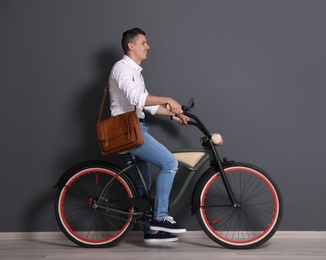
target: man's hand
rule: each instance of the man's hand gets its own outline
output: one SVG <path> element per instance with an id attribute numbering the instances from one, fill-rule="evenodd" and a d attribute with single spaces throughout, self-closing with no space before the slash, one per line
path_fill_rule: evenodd
<path id="1" fill-rule="evenodd" d="M 188 126 L 188 121 L 190 120 L 188 116 L 182 114 L 178 114 L 177 117 L 180 119 L 179 122 L 180 125 L 184 125 Z"/>
<path id="2" fill-rule="evenodd" d="M 173 114 L 178 115 L 182 114 L 183 112 L 180 104 L 175 100 L 171 98 L 170 99 L 168 103 L 170 107 L 170 110 Z"/>

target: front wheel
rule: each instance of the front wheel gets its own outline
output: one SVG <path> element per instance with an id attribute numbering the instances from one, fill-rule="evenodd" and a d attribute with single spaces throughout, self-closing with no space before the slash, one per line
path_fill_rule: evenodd
<path id="1" fill-rule="evenodd" d="M 269 240 L 279 227 L 283 213 L 283 203 L 280 191 L 274 180 L 263 170 L 250 164 L 244 163 L 235 163 L 231 165 L 224 165 L 223 167 L 237 203 L 237 207 L 231 204 L 220 173 L 213 167 L 208 170 L 207 174 L 201 181 L 198 186 L 199 190 L 197 198 L 200 206 L 197 212 L 197 216 L 201 226 L 206 234 L 215 242 L 225 247 L 233 249 L 246 249 L 253 248 L 262 244 Z"/>
<path id="2" fill-rule="evenodd" d="M 59 181 L 58 189 L 55 201 L 55 213 L 58 225 L 62 231 L 70 240 L 79 245 L 85 247 L 104 247 L 113 246 L 123 239 L 134 224 L 132 220 L 133 219 L 134 207 L 127 204 L 123 204 L 116 202 L 134 198 L 137 196 L 134 188 L 126 176 L 117 174 L 119 170 L 103 163 L 87 162 L 78 165 L 69 170 Z M 102 193 L 105 187 L 106 192 Z M 107 186 L 108 182 L 111 185 Z"/>

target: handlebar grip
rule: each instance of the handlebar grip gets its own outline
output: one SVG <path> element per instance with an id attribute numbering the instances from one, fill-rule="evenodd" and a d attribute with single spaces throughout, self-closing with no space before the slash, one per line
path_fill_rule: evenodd
<path id="1" fill-rule="evenodd" d="M 167 102 L 164 106 L 167 110 L 171 111 L 171 107 Z"/>
<path id="2" fill-rule="evenodd" d="M 175 116 L 171 116 L 171 120 L 173 120 L 179 122 L 180 122 L 181 119 L 179 117 Z"/>
<path id="3" fill-rule="evenodd" d="M 171 120 L 173 120 L 177 122 L 180 122 L 181 119 L 179 117 L 175 116 L 171 116 Z M 168 103 L 163 106 L 168 110 L 171 111 L 171 107 Z"/>

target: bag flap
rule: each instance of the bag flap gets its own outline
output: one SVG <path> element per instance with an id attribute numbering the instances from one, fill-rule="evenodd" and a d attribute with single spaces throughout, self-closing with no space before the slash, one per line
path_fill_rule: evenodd
<path id="1" fill-rule="evenodd" d="M 134 121 L 135 113 L 136 112 L 132 111 L 123 114 L 106 119 L 97 123 L 97 129 L 98 139 L 101 140 L 107 140 L 123 135 L 128 135 L 134 127 L 135 122 Z"/>

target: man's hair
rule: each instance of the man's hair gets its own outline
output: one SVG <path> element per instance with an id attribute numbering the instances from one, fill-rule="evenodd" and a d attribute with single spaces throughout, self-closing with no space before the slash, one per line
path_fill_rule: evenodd
<path id="1" fill-rule="evenodd" d="M 131 43 L 135 43 L 137 39 L 137 35 L 141 34 L 145 36 L 146 36 L 145 32 L 142 29 L 138 28 L 135 28 L 128 30 L 123 33 L 122 39 L 121 41 L 123 50 L 125 54 L 127 54 L 128 48 L 128 44 Z"/>

